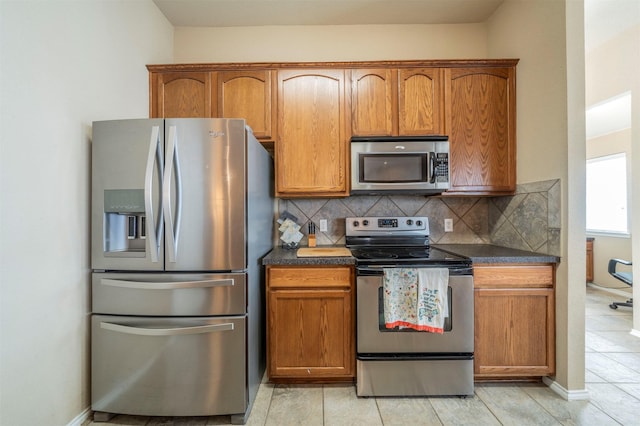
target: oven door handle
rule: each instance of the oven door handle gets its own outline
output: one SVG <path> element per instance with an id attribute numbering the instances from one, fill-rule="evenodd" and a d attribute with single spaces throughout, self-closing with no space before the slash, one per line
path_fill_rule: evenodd
<path id="1" fill-rule="evenodd" d="M 385 268 L 397 268 L 403 266 L 388 264 L 390 265 L 378 264 L 380 265 L 375 265 L 357 266 L 356 269 L 357 274 L 362 276 L 367 275 L 382 275 Z M 448 267 L 450 276 L 463 275 L 473 275 L 472 268 L 469 266 L 458 266 L 454 267 L 440 266 L 438 267 Z M 425 265 L 420 266 L 410 266 L 418 268 L 425 267 Z"/>
<path id="2" fill-rule="evenodd" d="M 378 265 L 358 266 L 356 269 L 358 275 L 382 275 L 383 269 L 388 268 L 394 268 L 398 265 L 393 265 Z"/>

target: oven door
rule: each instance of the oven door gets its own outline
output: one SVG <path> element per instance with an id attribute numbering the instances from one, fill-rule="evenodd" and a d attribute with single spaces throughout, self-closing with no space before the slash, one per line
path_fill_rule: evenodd
<path id="1" fill-rule="evenodd" d="M 458 275 L 450 274 L 448 287 L 449 317 L 445 321 L 445 332 L 441 334 L 405 329 L 386 329 L 384 322 L 383 305 L 383 282 L 382 271 L 376 275 L 358 275 L 357 280 L 357 355 L 390 354 L 453 354 L 474 353 L 474 302 L 473 279 L 472 275 Z"/>

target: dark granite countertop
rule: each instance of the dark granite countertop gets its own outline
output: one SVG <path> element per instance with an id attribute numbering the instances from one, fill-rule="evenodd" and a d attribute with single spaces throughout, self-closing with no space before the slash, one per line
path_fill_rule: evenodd
<path id="1" fill-rule="evenodd" d="M 292 266 L 301 265 L 307 265 L 311 266 L 316 265 L 354 265 L 356 260 L 353 256 L 337 257 L 296 257 L 297 249 L 285 249 L 281 247 L 276 247 L 262 259 L 262 265 L 288 265 Z M 344 247 L 344 245 L 332 245 L 330 246 L 317 246 L 320 247 Z"/>
<path id="2" fill-rule="evenodd" d="M 487 244 L 433 244 L 432 246 L 450 253 L 470 258 L 473 263 L 560 263 L 560 258 L 556 256 Z M 357 260 L 353 257 L 296 257 L 297 249 L 290 250 L 280 247 L 276 247 L 262 259 L 262 265 L 353 265 Z M 334 245 L 332 246 L 321 246 L 324 247 L 345 247 L 342 245 Z"/>
<path id="3" fill-rule="evenodd" d="M 451 253 L 470 258 L 473 263 L 560 263 L 560 257 L 552 255 L 521 250 L 505 247 L 487 244 L 434 244 L 431 246 Z"/>

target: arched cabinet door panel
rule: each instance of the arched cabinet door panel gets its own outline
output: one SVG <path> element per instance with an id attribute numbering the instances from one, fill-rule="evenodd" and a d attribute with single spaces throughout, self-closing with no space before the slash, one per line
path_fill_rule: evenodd
<path id="1" fill-rule="evenodd" d="M 215 74 L 208 72 L 167 72 L 154 75 L 151 82 L 152 98 L 156 101 L 151 106 L 151 118 L 187 118 L 192 117 L 205 118 L 214 116 L 211 100 L 212 90 L 212 78 Z"/>
<path id="2" fill-rule="evenodd" d="M 271 139 L 274 135 L 273 131 L 275 127 L 274 123 L 273 102 L 276 100 L 272 98 L 272 72 L 267 70 L 248 71 L 222 71 L 218 73 L 217 79 L 218 85 L 217 90 L 218 94 L 217 99 L 218 116 L 226 118 L 244 118 L 257 138 L 266 139 Z"/>
<path id="3" fill-rule="evenodd" d="M 461 192 L 483 194 L 509 194 L 515 192 L 516 180 L 516 165 L 515 66 L 502 68 L 450 68 L 445 71 L 446 130 L 450 140 L 450 154 L 451 192 Z"/>
<path id="4" fill-rule="evenodd" d="M 441 68 L 424 68 L 422 69 L 400 69 L 398 73 L 399 89 L 398 107 L 399 115 L 399 135 L 418 135 L 441 134 L 442 99 L 441 82 Z"/>
<path id="5" fill-rule="evenodd" d="M 345 96 L 345 70 L 306 70 L 279 70 L 278 75 L 278 136 L 275 147 L 276 195 L 282 197 L 327 196 L 348 196 L 347 146 L 349 137 L 346 127 L 348 120 Z"/>

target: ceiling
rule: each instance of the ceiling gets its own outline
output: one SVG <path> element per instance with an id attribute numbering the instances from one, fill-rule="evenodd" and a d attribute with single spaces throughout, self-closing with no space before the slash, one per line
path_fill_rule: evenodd
<path id="1" fill-rule="evenodd" d="M 486 21 L 505 0 L 153 0 L 174 27 L 222 27 L 288 25 L 355 25 L 378 24 L 434 24 L 477 23 Z M 585 0 L 585 42 L 587 51 L 614 37 L 620 32 L 640 23 L 640 0 Z"/>

